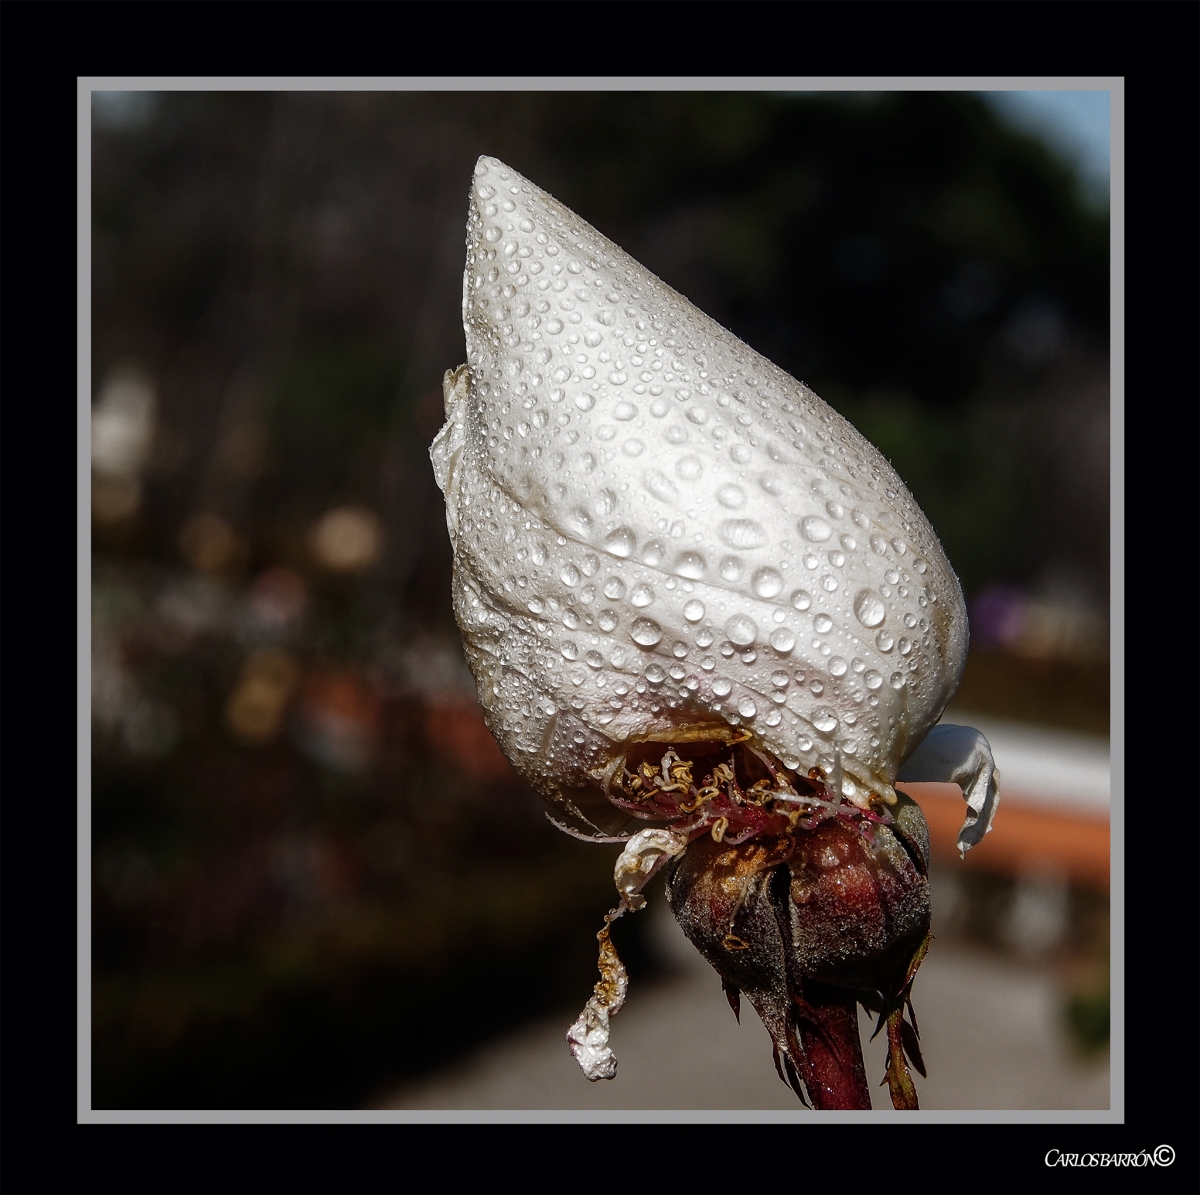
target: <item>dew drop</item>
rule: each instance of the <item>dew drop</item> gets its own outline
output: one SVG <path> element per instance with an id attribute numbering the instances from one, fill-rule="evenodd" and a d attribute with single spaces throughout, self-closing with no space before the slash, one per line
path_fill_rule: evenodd
<path id="1" fill-rule="evenodd" d="M 809 516 L 800 521 L 799 530 L 804 537 L 811 542 L 823 542 L 829 539 L 833 530 L 829 523 L 817 516 Z"/>
<path id="2" fill-rule="evenodd" d="M 783 578 L 777 570 L 769 567 L 765 567 L 756 571 L 752 580 L 752 589 L 757 596 L 764 599 L 773 598 L 783 590 Z"/>
<path id="3" fill-rule="evenodd" d="M 864 675 L 864 682 L 867 688 L 872 691 L 877 690 L 882 686 L 883 678 L 879 672 L 874 670 L 868 670 Z"/>
<path id="4" fill-rule="evenodd" d="M 653 603 L 655 595 L 653 589 L 648 585 L 644 583 L 637 583 L 630 593 L 630 601 L 635 607 L 643 608 Z"/>
<path id="5" fill-rule="evenodd" d="M 829 515 L 836 519 L 842 518 L 844 514 L 844 508 L 837 501 L 831 501 L 826 504 L 826 508 Z"/>
<path id="6" fill-rule="evenodd" d="M 579 618 L 574 610 L 569 609 L 564 612 L 562 620 L 564 626 L 571 630 L 577 629 L 580 624 Z"/>
<path id="7" fill-rule="evenodd" d="M 770 635 L 770 644 L 778 653 L 786 655 L 795 647 L 795 635 L 791 630 L 785 627 L 779 627 Z M 785 678 L 786 685 L 786 674 L 783 674 Z"/>
<path id="8" fill-rule="evenodd" d="M 685 552 L 680 555 L 676 561 L 674 571 L 677 575 L 694 580 L 702 578 L 706 569 L 706 562 L 700 554 L 693 552 Z"/>
<path id="9" fill-rule="evenodd" d="M 704 629 L 697 634 L 696 639 L 697 644 L 702 648 L 706 648 L 712 644 L 714 640 L 714 636 L 710 630 Z"/>
<path id="10" fill-rule="evenodd" d="M 659 643 L 664 635 L 658 623 L 645 617 L 634 620 L 631 629 L 630 634 L 633 641 L 644 647 L 652 647 Z"/>
<path id="11" fill-rule="evenodd" d="M 831 575 L 825 575 L 821 581 L 822 588 L 831 593 L 835 592 L 838 587 L 838 582 L 836 578 Z"/>
<path id="12" fill-rule="evenodd" d="M 904 687 L 905 679 L 902 673 L 898 672 L 894 672 L 889 679 L 889 684 L 893 689 L 898 690 Z"/>
<path id="13" fill-rule="evenodd" d="M 676 473 L 682 480 L 691 481 L 700 477 L 703 471 L 703 465 L 699 458 L 693 455 L 688 455 L 680 459 L 676 464 L 675 469 Z"/>
<path id="14" fill-rule="evenodd" d="M 732 684 L 727 678 L 719 677 L 712 682 L 712 690 L 715 695 L 720 697 L 724 697 L 728 695 L 732 688 Z"/>
<path id="15" fill-rule="evenodd" d="M 883 622 L 886 616 L 886 609 L 882 600 L 873 590 L 865 588 L 859 591 L 854 600 L 854 613 L 862 625 L 868 628 L 875 628 Z"/>
<path id="16" fill-rule="evenodd" d="M 613 418 L 619 421 L 628 421 L 633 419 L 637 414 L 637 407 L 632 403 L 623 401 L 616 404 L 612 412 Z"/>
<path id="17" fill-rule="evenodd" d="M 684 604 L 683 612 L 686 619 L 690 622 L 698 622 L 704 617 L 705 611 L 705 607 L 703 603 L 695 598 Z"/>
<path id="18" fill-rule="evenodd" d="M 636 545 L 636 537 L 633 531 L 627 526 L 622 526 L 609 533 L 606 537 L 604 543 L 608 552 L 617 557 L 624 558 L 631 556 Z"/>
<path id="19" fill-rule="evenodd" d="M 772 673 L 772 684 L 779 689 L 784 689 L 788 687 L 790 680 L 788 673 L 781 669 Z"/>
<path id="20" fill-rule="evenodd" d="M 723 579 L 728 582 L 736 582 L 740 580 L 744 569 L 743 562 L 735 557 L 724 557 L 720 564 L 720 573 Z"/>
<path id="21" fill-rule="evenodd" d="M 647 680 L 652 684 L 660 684 L 665 678 L 666 674 L 663 668 L 656 663 L 651 663 L 644 671 Z"/>
<path id="22" fill-rule="evenodd" d="M 744 505 L 746 498 L 745 492 L 742 487 L 734 484 L 727 484 L 721 486 L 716 493 L 717 501 L 724 507 L 731 509 L 739 509 Z"/>
<path id="23" fill-rule="evenodd" d="M 894 645 L 894 638 L 887 630 L 881 630 L 876 637 L 875 641 L 878 648 L 885 653 L 890 651 Z"/>
<path id="24" fill-rule="evenodd" d="M 592 650 L 587 652 L 584 658 L 589 667 L 594 669 L 598 669 L 602 667 L 604 662 L 602 657 L 599 652 Z"/>
<path id="25" fill-rule="evenodd" d="M 577 659 L 579 654 L 577 645 L 571 641 L 564 641 L 560 648 L 562 656 L 568 660 L 573 660 Z"/>
<path id="26" fill-rule="evenodd" d="M 805 589 L 798 589 L 791 596 L 791 603 L 794 608 L 801 611 L 806 611 L 811 607 L 812 601 L 811 595 Z"/>
<path id="27" fill-rule="evenodd" d="M 870 545 L 873 551 L 879 555 L 885 555 L 888 547 L 887 542 L 880 536 L 874 535 L 870 537 Z"/>
<path id="28" fill-rule="evenodd" d="M 748 719 L 756 717 L 757 711 L 757 707 L 755 703 L 749 696 L 740 699 L 738 703 L 738 711 L 741 716 Z"/>
<path id="29" fill-rule="evenodd" d="M 725 624 L 725 632 L 731 642 L 740 646 L 747 646 L 753 643 L 757 639 L 758 629 L 756 623 L 750 618 L 743 614 L 735 614 L 728 619 Z"/>
<path id="30" fill-rule="evenodd" d="M 833 627 L 832 619 L 824 613 L 820 613 L 815 616 L 813 621 L 814 629 L 819 633 L 826 633 Z"/>
<path id="31" fill-rule="evenodd" d="M 622 450 L 625 455 L 632 457 L 636 457 L 641 455 L 645 448 L 644 442 L 636 438 L 630 438 L 623 443 Z"/>
<path id="32" fill-rule="evenodd" d="M 546 329 L 549 334 L 556 335 L 562 331 L 564 325 L 560 319 L 552 318 L 546 323 Z"/>
<path id="33" fill-rule="evenodd" d="M 782 715 L 778 709 L 772 709 L 764 716 L 764 720 L 767 725 L 773 727 L 779 725 Z"/>
<path id="34" fill-rule="evenodd" d="M 829 671 L 833 676 L 838 677 L 845 675 L 848 669 L 848 663 L 843 657 L 835 656 L 829 661 Z"/>
<path id="35" fill-rule="evenodd" d="M 678 492 L 674 484 L 665 474 L 658 470 L 648 470 L 643 477 L 643 485 L 648 492 L 661 501 L 669 502 L 677 498 Z"/>
<path id="36" fill-rule="evenodd" d="M 837 725 L 837 719 L 833 712 L 826 708 L 816 710 L 813 716 L 812 722 L 815 728 L 823 733 L 827 733 L 833 731 Z"/>
<path id="37" fill-rule="evenodd" d="M 576 395 L 574 401 L 578 409 L 585 412 L 591 410 L 595 404 L 595 399 L 593 395 L 587 392 L 583 392 Z"/>
<path id="38" fill-rule="evenodd" d="M 567 564 L 562 569 L 560 573 L 560 577 L 563 583 L 568 586 L 574 586 L 580 579 L 580 574 L 577 568 L 572 564 Z"/>
<path id="39" fill-rule="evenodd" d="M 605 609 L 598 614 L 597 619 L 597 623 L 601 630 L 607 633 L 612 632 L 618 624 L 618 618 L 614 611 L 610 609 Z"/>
<path id="40" fill-rule="evenodd" d="M 732 548 L 742 550 L 762 547 L 767 541 L 766 533 L 760 524 L 750 519 L 730 519 L 720 523 L 719 534 L 723 542 Z"/>
<path id="41" fill-rule="evenodd" d="M 648 566 L 655 567 L 659 564 L 665 555 L 665 549 L 660 541 L 652 540 L 643 546 L 641 553 L 641 559 Z"/>
<path id="42" fill-rule="evenodd" d="M 605 583 L 603 590 L 606 597 L 615 600 L 619 600 L 624 597 L 625 591 L 625 586 L 623 581 L 619 578 L 615 577 L 610 577 Z"/>

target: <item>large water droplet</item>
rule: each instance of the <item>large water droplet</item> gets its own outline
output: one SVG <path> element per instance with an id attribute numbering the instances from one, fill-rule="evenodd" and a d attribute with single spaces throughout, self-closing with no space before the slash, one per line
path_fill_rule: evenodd
<path id="1" fill-rule="evenodd" d="M 878 648 L 885 653 L 890 651 L 894 645 L 894 638 L 887 630 L 882 630 L 877 634 L 875 642 Z"/>
<path id="2" fill-rule="evenodd" d="M 812 722 L 815 728 L 824 733 L 832 732 L 837 727 L 837 718 L 831 710 L 827 709 L 819 709 L 813 714 Z"/>
<path id="3" fill-rule="evenodd" d="M 757 713 L 757 707 L 754 701 L 748 696 L 744 696 L 739 700 L 737 708 L 740 715 L 745 718 L 749 719 L 755 717 Z"/>
<path id="4" fill-rule="evenodd" d="M 580 579 L 580 574 L 577 568 L 572 564 L 567 564 L 562 569 L 560 573 L 560 577 L 563 583 L 568 586 L 574 586 Z"/>
<path id="5" fill-rule="evenodd" d="M 564 641 L 561 646 L 561 654 L 568 660 L 574 660 L 578 658 L 579 653 L 577 645 L 571 641 Z"/>
<path id="6" fill-rule="evenodd" d="M 697 599 L 693 599 L 684 604 L 683 611 L 685 618 L 690 622 L 698 622 L 704 617 L 705 611 L 705 607 L 703 603 Z"/>
<path id="7" fill-rule="evenodd" d="M 706 562 L 703 556 L 695 552 L 685 552 L 678 557 L 675 564 L 674 570 L 677 575 L 694 580 L 702 578 L 706 569 Z"/>
<path id="8" fill-rule="evenodd" d="M 604 594 L 609 598 L 615 600 L 619 600 L 625 595 L 625 584 L 620 578 L 612 577 L 605 582 L 603 589 Z"/>
<path id="9" fill-rule="evenodd" d="M 602 657 L 599 652 L 592 650 L 587 652 L 584 658 L 587 664 L 594 669 L 598 669 L 602 667 L 604 662 Z"/>
<path id="10" fill-rule="evenodd" d="M 811 595 L 805 589 L 798 589 L 792 595 L 790 600 L 794 608 L 801 611 L 806 611 L 811 607 L 812 601 Z"/>
<path id="11" fill-rule="evenodd" d="M 644 647 L 652 647 L 659 643 L 664 635 L 658 623 L 648 618 L 635 619 L 632 625 L 630 634 L 633 641 Z"/>
<path id="12" fill-rule="evenodd" d="M 579 410 L 585 412 L 591 410 L 595 404 L 595 398 L 591 393 L 585 392 L 577 393 L 574 399 L 575 404 Z"/>
<path id="13" fill-rule="evenodd" d="M 894 672 L 889 679 L 889 684 L 893 689 L 898 690 L 904 687 L 905 681 L 903 674 L 899 672 Z"/>
<path id="14" fill-rule="evenodd" d="M 697 633 L 696 638 L 697 645 L 703 648 L 710 646 L 714 640 L 714 636 L 710 630 L 704 629 Z"/>
<path id="15" fill-rule="evenodd" d="M 828 522 L 817 516 L 808 516 L 800 521 L 799 528 L 802 535 L 811 542 L 823 542 L 829 539 L 833 530 Z"/>
<path id="16" fill-rule="evenodd" d="M 632 529 L 626 526 L 616 528 L 606 536 L 604 543 L 605 547 L 612 555 L 623 558 L 631 556 L 636 546 L 636 537 Z"/>
<path id="17" fill-rule="evenodd" d="M 874 535 L 870 537 L 870 546 L 875 553 L 881 555 L 885 555 L 888 547 L 887 542 L 880 536 Z"/>
<path id="18" fill-rule="evenodd" d="M 864 683 L 869 690 L 877 690 L 882 686 L 883 678 L 879 672 L 874 670 L 868 670 L 864 675 Z"/>
<path id="19" fill-rule="evenodd" d="M 716 493 L 717 501 L 723 506 L 729 509 L 739 509 L 744 505 L 746 497 L 745 492 L 742 487 L 735 484 L 727 484 L 721 486 Z"/>
<path id="20" fill-rule="evenodd" d="M 637 414 L 637 408 L 633 403 L 622 401 L 615 405 L 612 412 L 613 418 L 619 421 L 628 421 L 633 419 Z"/>
<path id="21" fill-rule="evenodd" d="M 875 628 L 883 622 L 886 616 L 886 608 L 882 600 L 873 590 L 865 588 L 858 592 L 854 601 L 854 610 L 857 618 L 866 628 Z"/>
<path id="22" fill-rule="evenodd" d="M 829 671 L 833 676 L 838 677 L 845 675 L 848 669 L 848 663 L 844 658 L 836 656 L 829 661 Z"/>
<path id="23" fill-rule="evenodd" d="M 832 620 L 827 614 L 821 613 L 815 616 L 813 621 L 814 629 L 819 633 L 827 633 L 833 626 Z"/>
<path id="24" fill-rule="evenodd" d="M 730 519 L 721 523 L 719 529 L 720 538 L 730 547 L 736 549 L 751 549 L 763 546 L 767 540 L 766 533 L 759 523 L 749 519 Z"/>
<path id="25" fill-rule="evenodd" d="M 758 597 L 766 599 L 773 598 L 781 592 L 783 587 L 783 578 L 777 570 L 769 567 L 765 567 L 756 571 L 752 580 L 752 587 L 754 592 Z"/>
<path id="26" fill-rule="evenodd" d="M 783 717 L 778 709 L 771 709 L 764 717 L 764 722 L 769 726 L 773 727 L 778 725 Z"/>
<path id="27" fill-rule="evenodd" d="M 844 509 L 841 504 L 835 501 L 829 501 L 826 505 L 827 512 L 832 517 L 836 519 L 842 518 L 844 514 Z"/>
<path id="28" fill-rule="evenodd" d="M 690 481 L 695 480 L 701 476 L 703 469 L 702 463 L 699 458 L 693 455 L 688 455 L 680 459 L 675 466 L 676 473 L 683 480 Z"/>
<path id="29" fill-rule="evenodd" d="M 643 546 L 641 553 L 641 559 L 648 566 L 655 567 L 660 563 L 665 555 L 665 549 L 661 542 L 657 540 L 651 540 Z"/>
<path id="30" fill-rule="evenodd" d="M 564 613 L 562 619 L 563 625 L 571 630 L 578 629 L 580 622 L 579 618 L 575 611 L 571 609 L 567 609 Z"/>
<path id="31" fill-rule="evenodd" d="M 720 573 L 723 579 L 728 582 L 738 582 L 743 574 L 744 567 L 743 562 L 735 557 L 724 557 L 720 564 Z"/>
<path id="32" fill-rule="evenodd" d="M 678 491 L 673 482 L 659 470 L 648 470 L 643 476 L 643 485 L 648 492 L 661 501 L 668 502 L 672 501 L 678 496 Z"/>
<path id="33" fill-rule="evenodd" d="M 795 647 L 795 635 L 791 630 L 785 627 L 781 627 L 773 631 L 770 637 L 770 645 L 781 654 L 787 654 Z"/>
<path id="34" fill-rule="evenodd" d="M 601 630 L 607 633 L 612 632 L 616 627 L 619 621 L 615 612 L 610 609 L 605 609 L 598 614 L 597 618 L 597 622 Z"/>
<path id="35" fill-rule="evenodd" d="M 756 639 L 758 631 L 756 623 L 750 618 L 744 614 L 739 613 L 730 617 L 725 624 L 725 631 L 730 641 L 740 646 L 746 646 L 752 644 Z"/>
<path id="36" fill-rule="evenodd" d="M 647 680 L 654 684 L 660 684 L 665 678 L 666 674 L 663 668 L 657 663 L 651 663 L 644 671 Z"/>
<path id="37" fill-rule="evenodd" d="M 639 583 L 630 591 L 630 602 L 636 607 L 643 608 L 653 603 L 655 595 L 653 589 L 648 585 L 644 583 Z"/>
<path id="38" fill-rule="evenodd" d="M 728 696 L 732 688 L 732 684 L 727 678 L 719 677 L 713 680 L 712 687 L 713 693 L 720 697 Z"/>

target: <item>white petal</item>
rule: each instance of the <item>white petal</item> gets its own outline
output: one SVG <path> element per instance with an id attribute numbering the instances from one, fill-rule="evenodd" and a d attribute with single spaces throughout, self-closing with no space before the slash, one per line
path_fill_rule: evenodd
<path id="1" fill-rule="evenodd" d="M 966 611 L 957 579 L 924 515 L 882 455 L 816 395 L 711 320 L 564 206 L 495 158 L 480 158 L 471 189 L 463 305 L 469 371 L 447 376 L 447 423 L 433 449 L 455 551 L 454 605 L 490 727 L 513 764 L 542 792 L 570 809 L 631 737 L 668 737 L 682 726 L 715 721 L 747 726 L 787 767 L 840 773 L 848 790 L 889 792 L 900 762 L 936 723 L 959 681 L 967 646 Z"/>

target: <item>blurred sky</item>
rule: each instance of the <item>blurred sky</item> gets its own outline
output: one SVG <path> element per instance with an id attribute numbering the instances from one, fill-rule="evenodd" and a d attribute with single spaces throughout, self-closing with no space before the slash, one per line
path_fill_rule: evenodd
<path id="1" fill-rule="evenodd" d="M 1110 93 L 1106 90 L 1032 90 L 1028 91 L 988 91 L 979 93 L 1009 124 L 1041 139 L 1075 167 L 1088 200 L 1104 210 L 1108 207 L 1110 190 Z"/>

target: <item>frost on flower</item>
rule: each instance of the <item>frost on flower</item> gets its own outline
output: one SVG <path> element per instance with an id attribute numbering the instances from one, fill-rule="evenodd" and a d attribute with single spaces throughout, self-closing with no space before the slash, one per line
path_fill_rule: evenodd
<path id="1" fill-rule="evenodd" d="M 917 756 L 957 686 L 967 651 L 967 618 L 959 583 L 923 513 L 880 452 L 810 390 L 738 340 L 557 201 L 495 158 L 476 165 L 470 193 L 463 305 L 468 363 L 445 376 L 446 423 L 430 449 L 454 547 L 453 604 L 489 727 L 515 768 L 555 807 L 555 822 L 582 837 L 623 842 L 639 820 L 657 825 L 628 841 L 616 871 L 621 911 L 641 907 L 641 887 L 660 866 L 672 866 L 700 835 L 728 845 L 789 838 L 833 819 L 867 836 L 893 823 L 899 768 L 912 756 L 921 779 L 956 779 L 972 794 L 964 845 L 983 837 L 995 806 L 994 770 L 985 739 L 973 731 Z M 598 991 L 571 1033 L 572 1049 L 590 1077 L 610 1076 L 606 1023 L 624 999 L 624 973 L 605 963 L 606 921 Z"/>

